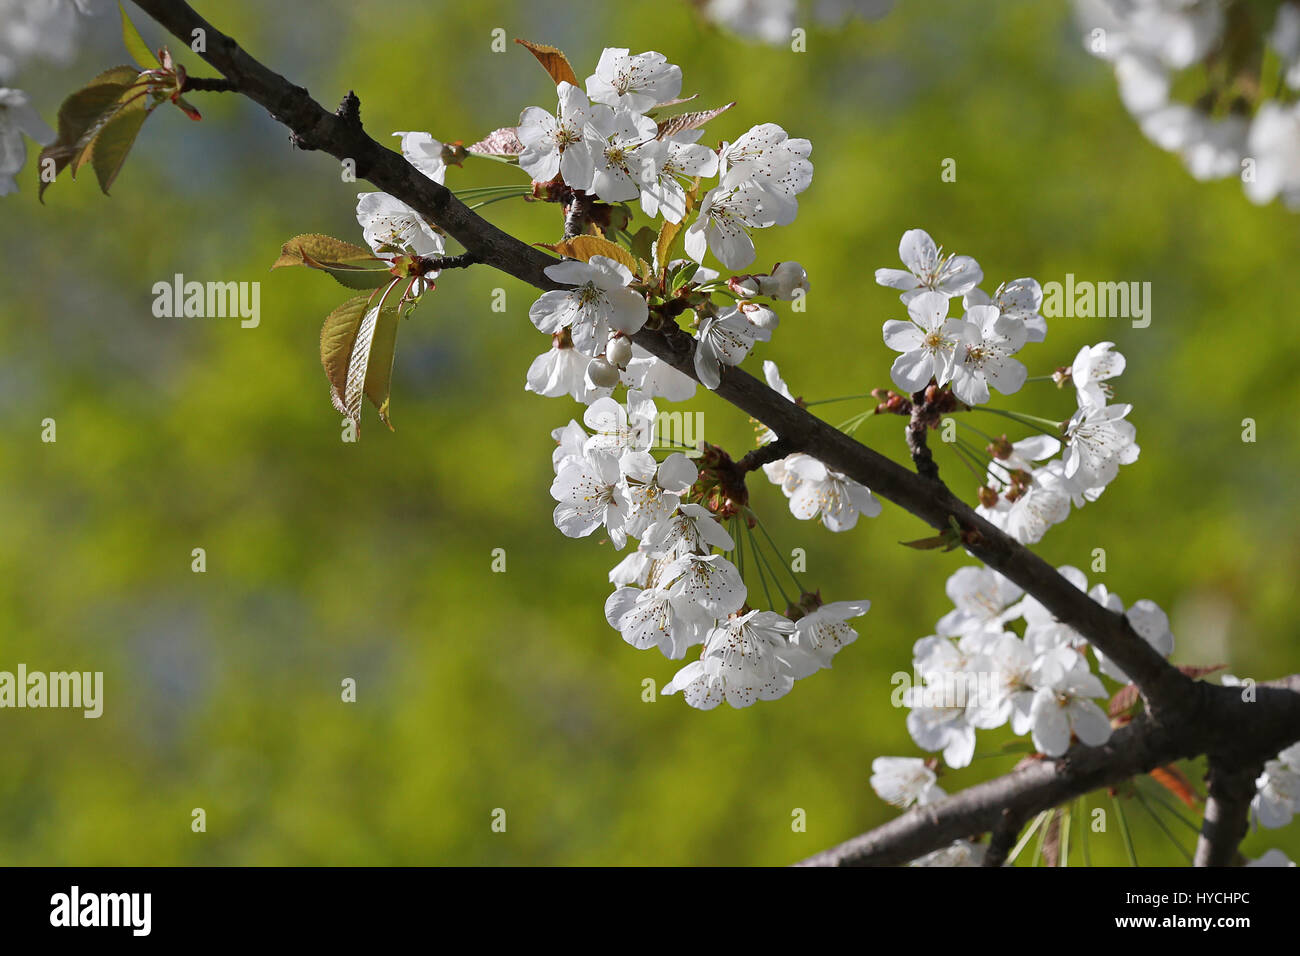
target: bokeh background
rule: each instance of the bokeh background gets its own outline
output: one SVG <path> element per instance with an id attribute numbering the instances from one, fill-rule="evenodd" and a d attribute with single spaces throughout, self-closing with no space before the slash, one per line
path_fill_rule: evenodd
<path id="1" fill-rule="evenodd" d="M 674 697 L 643 703 L 642 680 L 665 684 L 679 665 L 627 647 L 602 619 L 610 545 L 563 538 L 551 524 L 549 431 L 581 413 L 579 405 L 523 392 L 524 370 L 548 341 L 527 322 L 530 290 L 482 267 L 447 276 L 399 333 L 390 434 L 368 408 L 360 443 L 344 443 L 317 356 L 320 322 L 348 293 L 317 272 L 268 270 L 284 238 L 318 231 L 360 242 L 354 194 L 329 156 L 292 150 L 282 127 L 236 96 L 196 95 L 203 123 L 160 109 L 108 199 L 89 176 L 57 182 L 38 206 L 34 162 L 0 207 L 0 668 L 103 670 L 107 701 L 98 721 L 70 711 L 0 711 L 0 861 L 11 864 L 786 864 L 895 816 L 867 785 L 874 756 L 919 754 L 890 700 L 892 673 L 910 670 L 910 647 L 948 607 L 943 580 L 969 558 L 899 548 L 927 530 L 896 507 L 840 536 L 792 519 L 779 490 L 758 478 L 752 498 L 784 549 L 806 548 L 809 580 L 829 599 L 871 598 L 859 641 L 782 701 L 699 714 Z M 467 142 L 553 99 L 545 76 L 522 48 L 491 52 L 491 29 L 561 46 L 585 77 L 606 45 L 663 51 L 704 105 L 740 101 L 708 130 L 712 142 L 769 120 L 813 141 L 816 174 L 794 225 L 759 234 L 759 265 L 794 257 L 810 270 L 813 293 L 746 366 L 775 358 L 795 393 L 813 400 L 890 384 L 880 322 L 902 315 L 896 295 L 871 283 L 874 268 L 896 265 L 899 234 L 916 225 L 983 264 L 987 287 L 1021 276 L 1152 282 L 1153 322 L 1062 318 L 1023 356 L 1035 375 L 1069 363 L 1081 344 L 1113 339 L 1130 362 L 1116 392 L 1133 406 L 1142 453 L 1099 501 L 1049 533 L 1038 549 L 1049 561 L 1087 566 L 1097 546 L 1109 554 L 1105 583 L 1129 602 L 1148 596 L 1171 612 L 1180 664 L 1223 664 L 1261 680 L 1297 669 L 1297 425 L 1296 216 L 1248 204 L 1236 182 L 1201 184 L 1142 136 L 1120 104 L 1110 70 L 1084 53 L 1066 3 L 905 2 L 880 22 L 810 29 L 805 53 L 755 46 L 701 24 L 683 2 L 406 4 L 311 2 L 289 8 L 232 0 L 197 7 L 259 57 L 330 105 L 354 88 L 371 133 L 416 129 Z M 179 272 L 199 281 L 261 281 L 261 321 L 154 318 L 151 287 Z M 86 22 L 78 59 L 65 66 L 34 64 L 15 79 L 51 121 L 63 96 L 103 68 L 124 61 L 115 12 Z M 702 391 L 686 409 L 703 411 L 707 439 L 742 454 L 754 435 L 743 415 Z M 484 211 L 531 242 L 559 236 L 554 206 L 498 203 Z M 1181 864 L 1185 858 L 1133 800 L 1125 801 L 1141 863 Z M 999 404 L 1057 418 L 1070 412 L 1073 397 L 1040 383 Z M 1008 770 L 1018 757 L 988 755 L 941 781 L 951 791 Z M 511 182 L 515 170 L 486 162 L 450 172 L 450 186 Z M 900 420 L 868 420 L 858 436 L 902 459 Z M 1247 856 L 1275 846 L 1300 857 L 1300 827 L 1248 836 Z M 1115 818 L 1089 842 L 1094 862 L 1125 861 Z M 968 501 L 975 482 L 952 458 L 943 469 Z M 835 423 L 866 406 L 848 403 L 823 407 Z M 1008 737 L 984 733 L 977 752 L 994 755 Z M 162 31 L 131 8 L 147 40 L 162 43 Z M 42 419 L 57 420 L 57 443 L 40 442 Z M 490 312 L 492 289 L 506 289 L 507 313 Z M 345 677 L 358 681 L 357 703 L 340 702 Z M 207 549 L 207 573 L 190 571 L 195 547 Z M 194 807 L 207 811 L 207 832 L 190 832 Z M 491 572 L 492 549 L 506 549 L 507 572 Z M 1240 440 L 1245 417 L 1257 420 L 1258 442 Z M 507 810 L 507 832 L 491 831 L 493 808 Z M 956 159 L 957 182 L 940 181 L 943 159 Z M 806 832 L 791 831 L 794 809 L 806 810 Z M 1169 823 L 1185 849 L 1192 833 Z"/>

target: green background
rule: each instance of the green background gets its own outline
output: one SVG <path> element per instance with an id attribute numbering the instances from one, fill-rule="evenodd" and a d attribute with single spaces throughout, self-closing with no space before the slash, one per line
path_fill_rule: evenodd
<path id="1" fill-rule="evenodd" d="M 830 600 L 871 598 L 859 641 L 781 701 L 700 714 L 673 697 L 643 703 L 642 680 L 665 684 L 679 664 L 627 647 L 602 618 L 610 545 L 563 538 L 551 523 L 549 431 L 581 413 L 579 405 L 523 392 L 524 370 L 548 341 L 528 323 L 529 288 L 482 267 L 447 275 L 399 333 L 390 434 L 367 407 L 361 442 L 344 444 L 317 355 L 321 319 L 349 294 L 320 273 L 268 270 L 284 238 L 317 231 L 360 242 L 354 194 L 330 156 L 291 149 L 286 132 L 246 99 L 201 93 L 201 124 L 167 108 L 151 119 L 109 199 L 90 177 L 57 181 L 39 207 L 32 159 L 0 218 L 0 482 L 0 668 L 104 670 L 106 709 L 98 721 L 71 711 L 0 711 L 0 861 L 13 864 L 785 864 L 896 816 L 867 785 L 874 756 L 919 754 L 891 702 L 890 674 L 910 670 L 911 645 L 949 608 L 942 583 L 967 558 L 899 548 L 927 530 L 897 507 L 843 535 L 792 519 L 780 491 L 758 476 L 752 501 L 785 549 L 806 548 L 809 580 Z M 272 5 L 241 1 L 197 6 L 254 54 L 331 106 L 354 88 L 371 134 L 413 129 L 467 142 L 553 99 L 545 76 L 522 48 L 491 52 L 491 29 L 563 47 L 584 78 L 606 45 L 663 51 L 704 105 L 740 101 L 708 130 L 710 143 L 769 120 L 812 140 L 816 174 L 794 225 L 758 234 L 759 265 L 796 258 L 810 270 L 813 293 L 745 365 L 776 359 L 794 392 L 810 400 L 890 385 L 880 322 L 903 314 L 895 295 L 870 281 L 874 268 L 895 265 L 901 232 L 923 226 L 951 251 L 975 255 L 992 286 L 1018 276 L 1152 282 L 1153 323 L 1061 318 L 1022 355 L 1035 375 L 1069 363 L 1081 344 L 1113 339 L 1129 361 L 1116 395 L 1132 403 L 1142 452 L 1100 500 L 1049 533 L 1037 550 L 1051 562 L 1089 565 L 1094 547 L 1107 550 L 1105 583 L 1129 602 L 1147 596 L 1168 609 L 1179 641 L 1174 660 L 1268 680 L 1297 669 L 1296 535 L 1295 216 L 1249 205 L 1238 182 L 1196 183 L 1174 157 L 1147 143 L 1120 104 L 1109 68 L 1084 54 L 1065 3 L 904 2 L 882 22 L 810 29 L 806 53 L 750 45 L 698 23 L 684 3 L 324 3 Z M 179 272 L 191 280 L 261 281 L 261 321 L 154 318 L 151 287 Z M 51 121 L 62 96 L 123 56 L 114 14 L 89 22 L 79 59 L 67 68 L 33 65 L 15 80 Z M 554 241 L 561 227 L 555 206 L 497 203 L 484 212 L 527 241 Z M 742 454 L 754 435 L 745 416 L 700 390 L 705 439 Z M 1143 864 L 1184 861 L 1134 800 L 1124 801 Z M 1073 410 L 1072 395 L 1035 383 L 994 405 L 1059 418 Z M 1017 756 L 996 756 L 942 777 L 950 791 L 1008 770 Z M 901 459 L 901 420 L 868 420 L 858 437 Z M 1300 858 L 1300 828 L 1251 834 L 1242 848 L 1252 857 L 1275 845 Z M 512 181 L 513 169 L 473 162 L 449 175 L 452 187 Z M 1089 843 L 1095 862 L 1125 861 L 1114 816 Z M 975 481 L 941 450 L 940 467 L 968 501 Z M 981 734 L 978 753 L 996 751 L 1006 731 Z M 823 406 L 833 423 L 867 406 Z M 340 702 L 343 678 L 357 679 L 357 703 Z M 57 420 L 57 443 L 40 442 L 42 419 Z M 195 547 L 207 549 L 207 573 L 189 569 Z M 207 832 L 190 832 L 194 807 L 207 811 Z M 506 289 L 506 314 L 489 310 L 494 288 Z M 493 808 L 507 810 L 507 832 L 491 832 Z M 1258 422 L 1258 442 L 1240 440 L 1245 417 Z M 505 548 L 507 572 L 491 572 L 492 549 Z M 135 18 L 151 44 L 163 36 L 142 14 Z M 940 181 L 943 159 L 956 160 L 957 182 Z M 791 831 L 794 809 L 806 810 L 806 832 Z"/>

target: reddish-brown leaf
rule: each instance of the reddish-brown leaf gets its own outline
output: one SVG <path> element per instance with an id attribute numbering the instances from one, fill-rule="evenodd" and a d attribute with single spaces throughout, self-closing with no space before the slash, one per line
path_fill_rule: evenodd
<path id="1" fill-rule="evenodd" d="M 562 82 L 568 82 L 576 86 L 580 86 L 576 76 L 564 53 L 557 48 L 520 39 L 514 41 L 528 49 L 546 70 L 556 85 Z"/>

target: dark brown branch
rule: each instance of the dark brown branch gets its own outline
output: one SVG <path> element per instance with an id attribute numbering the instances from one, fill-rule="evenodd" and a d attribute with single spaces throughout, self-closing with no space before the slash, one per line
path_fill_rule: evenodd
<path id="1" fill-rule="evenodd" d="M 750 472 L 758 469 L 765 465 L 784 458 L 798 450 L 793 443 L 783 439 L 779 439 L 747 453 L 736 462 L 736 467 L 742 472 Z"/>
<path id="2" fill-rule="evenodd" d="M 1195 852 L 1194 865 L 1200 867 L 1214 867 L 1234 865 L 1239 857 L 1238 846 L 1247 833 L 1250 804 L 1256 792 L 1256 781 L 1262 770 L 1262 762 L 1255 762 L 1242 767 L 1212 758 L 1209 764 L 1207 777 L 1209 790 L 1201 832 Z"/>
<path id="3" fill-rule="evenodd" d="M 430 270 L 442 271 L 460 268 L 466 268 L 479 262 L 475 255 L 469 252 L 456 255 L 431 257 L 425 260 Z"/>
<path id="4" fill-rule="evenodd" d="M 1157 722 L 1144 713 L 1114 733 L 1108 742 L 1098 747 L 1076 746 L 1059 759 L 1024 762 L 1009 774 L 964 790 L 942 801 L 914 809 L 884 825 L 803 861 L 800 866 L 873 866 L 901 864 L 972 834 L 993 831 L 1002 826 L 1007 814 L 1022 820 L 1102 787 L 1110 786 L 1163 765 L 1208 753 L 1233 753 L 1236 767 L 1270 758 L 1300 737 L 1300 674 L 1281 680 L 1257 686 L 1255 702 L 1242 701 L 1239 689 L 1196 682 L 1185 720 Z"/>
<path id="5" fill-rule="evenodd" d="M 927 437 L 928 426 L 921 405 L 913 405 L 912 415 L 905 430 L 906 442 L 918 475 L 932 481 L 939 481 L 939 472 L 938 467 L 928 446 Z"/>
<path id="6" fill-rule="evenodd" d="M 239 88 L 236 83 L 224 77 L 211 78 L 205 77 L 196 77 L 187 75 L 181 89 L 181 93 L 196 92 L 238 92 Z"/>
<path id="7" fill-rule="evenodd" d="M 1024 817 L 1008 808 L 1003 810 L 1001 818 L 991 832 L 990 839 L 982 864 L 985 867 L 995 868 L 1003 866 L 1025 823 Z"/>

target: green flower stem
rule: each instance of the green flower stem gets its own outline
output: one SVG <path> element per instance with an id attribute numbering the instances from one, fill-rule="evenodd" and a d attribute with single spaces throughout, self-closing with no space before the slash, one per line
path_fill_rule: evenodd
<path id="1" fill-rule="evenodd" d="M 1060 423 L 1042 417 L 979 406 L 975 406 L 976 410 L 998 415 L 1012 420 L 1029 427 L 1033 428 L 1043 434 L 1059 439 L 1061 435 Z"/>
<path id="2" fill-rule="evenodd" d="M 818 405 L 860 399 L 874 398 L 871 393 L 864 394 L 850 395 L 805 402 L 805 407 L 810 407 Z"/>
<path id="3" fill-rule="evenodd" d="M 747 513 L 751 516 L 771 547 L 778 561 L 790 576 L 794 585 L 802 595 L 806 590 L 802 585 L 792 568 L 785 562 L 783 554 L 759 517 L 751 508 L 746 508 Z"/>

